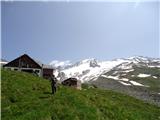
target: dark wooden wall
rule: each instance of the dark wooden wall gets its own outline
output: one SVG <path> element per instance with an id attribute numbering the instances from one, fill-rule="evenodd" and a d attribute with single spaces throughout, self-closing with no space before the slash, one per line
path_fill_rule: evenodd
<path id="1" fill-rule="evenodd" d="M 43 68 L 43 77 L 47 79 L 49 79 L 53 74 L 53 69 L 47 68 Z"/>

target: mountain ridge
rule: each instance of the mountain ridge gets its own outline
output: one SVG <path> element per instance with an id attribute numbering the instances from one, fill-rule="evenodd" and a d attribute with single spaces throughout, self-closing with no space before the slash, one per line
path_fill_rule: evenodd
<path id="1" fill-rule="evenodd" d="M 58 79 L 62 81 L 67 78 L 72 77 L 74 77 L 82 81 L 83 82 L 87 82 L 94 79 L 95 80 L 101 75 L 102 75 L 107 72 L 111 71 L 112 69 L 123 70 L 132 70 L 133 66 L 140 66 L 155 67 L 160 68 L 160 58 L 155 58 L 139 56 L 132 56 L 134 57 L 124 58 L 114 59 L 110 61 L 98 61 L 98 60 L 93 58 L 87 59 L 82 60 L 75 63 L 70 64 L 68 65 L 60 66 L 56 67 L 56 70 L 55 75 Z M 50 64 L 50 65 L 55 66 L 54 64 Z"/>

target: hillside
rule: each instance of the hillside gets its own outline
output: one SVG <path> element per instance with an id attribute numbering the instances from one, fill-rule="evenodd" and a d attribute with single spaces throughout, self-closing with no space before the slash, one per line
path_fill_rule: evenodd
<path id="1" fill-rule="evenodd" d="M 1 105 L 2 109 L 1 110 L 2 114 L 1 115 L 3 120 L 156 120 L 160 119 L 160 108 L 156 106 L 143 102 L 132 97 L 111 91 L 107 90 L 103 90 L 95 88 L 90 88 L 86 87 L 80 91 L 81 90 L 76 90 L 71 88 L 59 86 L 58 92 L 53 96 L 51 94 L 50 85 L 49 81 L 43 79 L 30 74 L 12 71 L 2 70 L 1 73 L 2 82 L 1 83 L 2 91 L 1 98 Z"/>
<path id="2" fill-rule="evenodd" d="M 125 72 L 127 71 L 114 69 L 100 76 L 97 80 L 92 82 L 92 84 L 96 85 L 96 86 L 104 89 L 108 89 L 124 93 L 135 97 L 142 100 L 153 103 L 159 106 L 160 106 L 160 79 L 159 74 L 160 76 L 160 70 L 159 68 L 155 68 L 143 67 L 133 66 L 134 71 L 128 71 L 127 73 Z"/>

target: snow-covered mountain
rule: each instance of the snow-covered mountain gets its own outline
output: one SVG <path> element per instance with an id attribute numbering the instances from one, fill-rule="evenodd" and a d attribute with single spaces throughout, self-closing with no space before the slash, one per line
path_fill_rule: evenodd
<path id="1" fill-rule="evenodd" d="M 89 59 L 87 59 L 74 63 L 70 64 L 72 63 L 69 61 L 62 62 L 54 61 L 49 64 L 57 68 L 56 72 L 54 73 L 57 78 L 62 81 L 68 78 L 73 77 L 74 77 L 82 81 L 82 82 L 86 82 L 95 80 L 99 77 L 105 73 L 109 73 L 109 72 L 114 70 L 114 72 L 115 74 L 119 72 L 128 73 L 126 72 L 134 71 L 133 65 L 134 66 L 139 66 L 152 67 L 156 67 L 160 68 L 160 59 L 158 58 L 151 58 L 139 56 L 135 56 L 133 57 L 116 59 L 109 61 L 99 61 L 93 58 Z"/>

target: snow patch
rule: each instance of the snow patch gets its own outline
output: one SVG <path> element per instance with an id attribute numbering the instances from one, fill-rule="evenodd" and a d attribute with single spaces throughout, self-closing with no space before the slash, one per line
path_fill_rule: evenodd
<path id="1" fill-rule="evenodd" d="M 160 68 L 160 65 L 156 65 L 156 66 L 151 65 L 147 67 L 154 68 Z"/>
<path id="2" fill-rule="evenodd" d="M 136 77 L 143 77 L 141 78 L 152 76 L 149 74 L 141 74 L 141 73 Z"/>
<path id="3" fill-rule="evenodd" d="M 128 81 L 130 80 L 126 78 L 122 78 L 120 80 L 124 81 Z"/>
<path id="4" fill-rule="evenodd" d="M 134 69 L 132 69 L 128 70 L 122 71 L 126 73 L 134 71 Z"/>
<path id="5" fill-rule="evenodd" d="M 119 81 L 120 83 L 127 86 L 131 86 L 131 84 L 123 82 L 124 81 Z"/>
<path id="6" fill-rule="evenodd" d="M 124 81 L 129 81 L 129 79 L 125 78 L 119 78 L 119 76 L 112 76 L 100 75 L 105 78 L 110 78 L 111 79 Z"/>
<path id="7" fill-rule="evenodd" d="M 155 77 L 154 75 L 153 78 L 157 79 L 156 75 Z"/>
<path id="8" fill-rule="evenodd" d="M 118 76 L 107 76 L 107 78 L 114 79 L 115 80 L 119 80 Z"/>
<path id="9" fill-rule="evenodd" d="M 108 78 L 106 75 L 101 75 L 101 77 Z"/>
<path id="10" fill-rule="evenodd" d="M 122 84 L 127 86 L 132 85 L 139 86 L 148 87 L 150 87 L 139 83 L 135 81 L 132 81 L 131 79 L 131 81 L 127 78 L 119 78 L 119 76 L 111 76 L 101 75 L 101 77 L 108 78 L 116 80 Z M 127 82 L 129 83 L 126 83 Z"/>
<path id="11" fill-rule="evenodd" d="M 137 82 L 133 81 L 128 81 L 130 82 L 134 85 L 139 86 L 145 86 Z"/>

